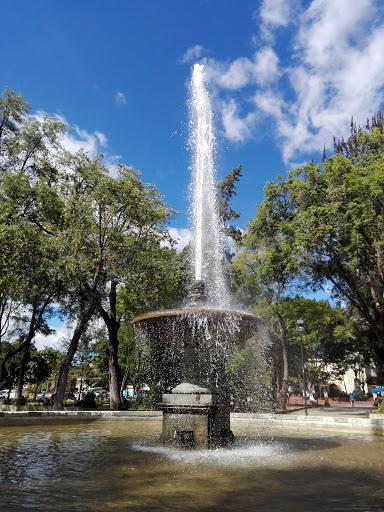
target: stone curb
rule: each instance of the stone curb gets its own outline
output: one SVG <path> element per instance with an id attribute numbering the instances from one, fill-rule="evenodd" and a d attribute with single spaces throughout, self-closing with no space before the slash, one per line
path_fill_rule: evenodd
<path id="1" fill-rule="evenodd" d="M 84 422 L 116 420 L 141 420 L 145 419 L 162 420 L 162 411 L 117 411 L 83 410 L 57 411 L 49 410 L 35 411 L 0 411 L 0 426 L 8 426 L 46 424 L 60 424 Z"/>
<path id="2" fill-rule="evenodd" d="M 231 420 L 238 422 L 243 422 L 262 425 L 272 424 L 277 427 L 302 429 L 308 430 L 309 426 L 313 430 L 320 430 L 336 432 L 343 432 L 356 433 L 368 435 L 384 435 L 384 416 L 380 415 L 370 414 L 369 417 L 348 417 L 328 416 L 324 417 L 320 416 L 315 417 L 290 414 L 286 415 L 263 414 L 249 413 L 231 413 Z"/>
<path id="3" fill-rule="evenodd" d="M 372 414 L 367 417 L 356 417 L 318 416 L 314 417 L 291 414 L 285 415 L 268 413 L 264 414 L 250 413 L 231 413 L 231 422 L 238 423 L 245 423 L 263 427 L 270 425 L 283 428 L 292 428 L 298 430 L 314 430 L 337 432 L 345 432 L 369 435 L 384 435 L 384 416 Z M 0 426 L 6 426 L 73 423 L 78 422 L 133 420 L 153 420 L 162 421 L 163 412 L 159 411 L 138 411 L 80 410 L 76 411 L 72 410 L 62 411 L 45 410 L 35 411 L 0 411 Z"/>

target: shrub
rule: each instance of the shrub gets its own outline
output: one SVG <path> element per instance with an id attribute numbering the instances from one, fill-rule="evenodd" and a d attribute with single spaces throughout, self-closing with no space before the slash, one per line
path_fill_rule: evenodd
<path id="1" fill-rule="evenodd" d="M 82 401 L 81 406 L 83 408 L 97 408 L 97 402 L 96 404 L 95 394 L 92 392 L 88 392 Z"/>
<path id="2" fill-rule="evenodd" d="M 383 399 L 380 403 L 380 404 L 377 410 L 371 410 L 372 414 L 384 414 L 384 401 Z"/>
<path id="3" fill-rule="evenodd" d="M 27 399 L 23 396 L 20 397 L 14 400 L 13 405 L 26 405 L 27 401 Z"/>

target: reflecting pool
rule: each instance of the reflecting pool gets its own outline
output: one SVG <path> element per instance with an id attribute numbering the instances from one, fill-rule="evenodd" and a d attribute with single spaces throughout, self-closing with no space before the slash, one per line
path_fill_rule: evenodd
<path id="1" fill-rule="evenodd" d="M 384 511 L 384 437 L 341 435 L 332 435 L 328 433 L 296 434 L 283 433 L 268 426 L 259 433 L 244 424 L 231 424 L 237 439 L 235 448 L 212 451 L 196 451 L 169 449 L 158 445 L 162 422 L 154 420 L 136 421 L 102 421 L 72 425 L 0 427 L 0 510 L 5 512 L 28 511 L 74 511 L 78 512 L 117 511 L 175 511 L 179 512 L 198 511 L 205 512 L 212 511 Z"/>

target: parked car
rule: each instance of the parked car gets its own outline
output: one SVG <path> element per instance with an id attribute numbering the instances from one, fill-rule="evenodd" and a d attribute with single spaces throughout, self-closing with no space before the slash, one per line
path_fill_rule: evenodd
<path id="1" fill-rule="evenodd" d="M 89 391 L 94 393 L 96 399 L 101 398 L 106 399 L 109 397 L 108 392 L 108 391 L 102 388 L 94 388 L 90 390 Z"/>
<path id="2" fill-rule="evenodd" d="M 9 390 L 4 390 L 0 391 L 0 398 L 4 398 L 14 400 L 16 396 L 16 389 L 12 389 L 10 393 Z"/>

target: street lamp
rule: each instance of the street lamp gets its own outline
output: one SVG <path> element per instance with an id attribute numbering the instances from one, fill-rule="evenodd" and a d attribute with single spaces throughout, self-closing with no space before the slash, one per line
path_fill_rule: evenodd
<path id="1" fill-rule="evenodd" d="M 302 338 L 304 330 L 304 322 L 302 319 L 298 319 L 300 320 L 297 320 L 297 327 L 300 334 L 301 346 L 302 367 L 303 391 L 304 401 L 305 411 L 305 415 L 307 415 L 307 411 L 306 392 L 306 381 L 305 372 L 304 359 L 303 340 Z"/>

